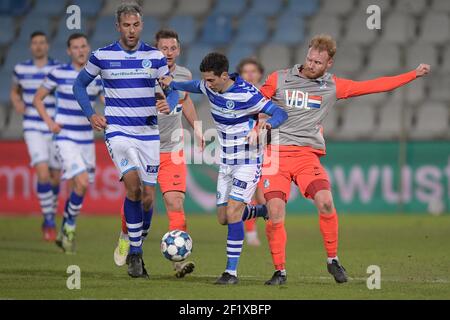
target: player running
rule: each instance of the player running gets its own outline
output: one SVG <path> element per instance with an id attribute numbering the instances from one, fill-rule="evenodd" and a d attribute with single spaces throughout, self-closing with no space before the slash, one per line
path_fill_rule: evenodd
<path id="1" fill-rule="evenodd" d="M 244 81 L 246 81 L 253 85 L 259 89 L 262 84 L 261 82 L 263 78 L 264 72 L 264 67 L 256 58 L 250 57 L 249 58 L 245 58 L 240 61 L 237 67 L 237 71 Z M 245 230 L 245 235 L 247 244 L 253 246 L 260 246 L 260 242 L 257 229 L 256 218 L 250 219 L 244 222 Z M 260 187 L 257 187 L 255 192 L 254 197 L 252 204 L 258 204 L 262 205 L 266 203 L 264 197 L 263 193 Z M 260 114 L 258 118 L 263 118 L 268 117 L 264 114 Z"/>
<path id="2" fill-rule="evenodd" d="M 242 250 L 244 235 L 243 221 L 256 216 L 266 216 L 266 206 L 248 206 L 254 193 L 261 174 L 261 155 L 259 143 L 256 138 L 255 128 L 258 123 L 258 114 L 262 112 L 272 116 L 264 125 L 268 129 L 277 127 L 287 119 L 287 113 L 263 97 L 255 87 L 241 79 L 237 74 L 228 74 L 229 65 L 228 59 L 220 53 L 209 53 L 201 62 L 202 81 L 175 82 L 171 77 L 163 77 L 159 82 L 174 89 L 195 93 L 203 93 L 209 98 L 212 116 L 216 125 L 220 147 L 221 164 L 219 170 L 217 189 L 218 222 L 223 225 L 228 225 L 227 248 L 227 263 L 225 272 L 217 279 L 216 284 L 238 284 L 237 271 L 238 262 Z"/>
<path id="3" fill-rule="evenodd" d="M 267 285 L 278 285 L 286 282 L 285 253 L 287 238 L 284 224 L 286 203 L 289 196 L 291 180 L 297 185 L 304 197 L 312 199 L 318 210 L 320 227 L 327 255 L 327 269 L 337 283 L 347 282 L 347 275 L 337 256 L 338 236 L 338 219 L 331 192 L 329 178 L 319 159 L 326 154 L 324 137 L 322 131 L 322 122 L 329 110 L 338 100 L 368 94 L 389 91 L 402 86 L 430 72 L 430 65 L 420 64 L 416 70 L 392 77 L 384 77 L 366 81 L 356 81 L 340 78 L 326 71 L 332 67 L 336 50 L 336 42 L 328 35 L 318 35 L 311 40 L 306 58 L 303 65 L 296 64 L 292 69 L 279 70 L 271 74 L 260 89 L 264 96 L 281 105 L 287 112 L 289 116 L 288 120 L 280 126 L 278 143 L 273 141 L 265 155 L 262 182 L 270 218 L 266 225 L 266 234 L 268 239 L 275 271 L 271 279 L 266 282 Z M 266 174 L 267 161 L 278 161 L 280 171 L 275 174 Z"/>
<path id="4" fill-rule="evenodd" d="M 95 150 L 93 130 L 76 100 L 73 94 L 72 86 L 80 71 L 85 65 L 88 59 L 90 50 L 87 38 L 84 34 L 74 33 L 67 40 L 67 51 L 72 63 L 62 65 L 52 70 L 48 75 L 34 97 L 33 103 L 50 130 L 54 134 L 54 142 L 63 170 L 62 179 L 68 180 L 71 187 L 71 192 L 65 204 L 64 215 L 60 233 L 55 243 L 69 254 L 75 253 L 75 239 L 76 219 L 80 212 L 84 196 L 90 183 L 94 183 L 95 173 Z M 48 113 L 44 104 L 45 98 L 53 91 L 57 94 L 57 106 L 55 120 Z M 102 82 L 98 79 L 87 87 L 90 102 L 93 104 L 102 91 Z M 104 99 L 100 96 L 103 104 Z"/>
<path id="5" fill-rule="evenodd" d="M 33 98 L 36 92 L 49 72 L 56 67 L 59 63 L 53 59 L 48 57 L 49 44 L 46 34 L 39 31 L 37 31 L 31 34 L 30 41 L 30 48 L 32 59 L 26 61 L 18 64 L 14 68 L 12 84 L 10 95 L 11 101 L 15 109 L 19 114 L 23 114 L 23 119 L 24 137 L 31 160 L 31 165 L 35 168 L 37 175 L 37 193 L 43 217 L 42 229 L 44 241 L 54 241 L 56 238 L 56 227 L 55 220 L 59 190 L 60 177 L 60 165 L 57 159 L 55 149 L 52 142 L 52 135 L 48 128 L 32 104 Z M 55 98 L 52 93 L 45 99 L 44 103 L 50 117 L 54 117 L 55 107 Z"/>
<path id="6" fill-rule="evenodd" d="M 181 115 L 183 114 L 195 132 L 197 141 L 202 151 L 204 144 L 202 133 L 193 125 L 198 119 L 196 111 L 188 93 L 179 91 L 179 101 L 171 110 L 168 104 L 163 102 L 159 107 L 164 113 L 158 112 L 158 124 L 160 132 L 160 165 L 158 179 L 169 221 L 169 230 L 187 230 L 184 208 L 184 203 L 186 188 L 186 178 L 187 170 L 183 150 L 184 146 L 182 132 L 182 122 Z M 163 29 L 157 32 L 155 36 L 156 46 L 166 57 L 170 72 L 176 81 L 185 81 L 192 80 L 192 74 L 187 68 L 177 65 L 176 61 L 181 49 L 178 34 L 172 30 Z M 114 260 L 117 266 L 124 266 L 129 247 L 128 233 L 125 220 L 122 213 L 122 229 L 118 244 L 114 252 Z M 195 267 L 194 261 L 173 262 L 176 277 L 180 278 L 193 271 Z M 148 234 L 150 228 L 153 208 L 150 208 L 150 214 L 144 219 L 143 232 L 143 241 Z"/>
<path id="7" fill-rule="evenodd" d="M 107 148 L 125 186 L 126 196 L 123 205 L 130 243 L 130 250 L 127 258 L 128 274 L 132 277 L 148 277 L 142 257 L 142 239 L 143 215 L 149 215 L 153 204 L 158 171 L 160 162 L 159 153 L 160 148 L 155 95 L 155 85 L 158 78 L 169 73 L 166 59 L 159 50 L 140 41 L 143 25 L 141 9 L 137 4 L 123 3 L 118 8 L 116 14 L 116 26 L 121 38 L 113 44 L 97 50 L 90 57 L 85 69 L 81 71 L 74 85 L 74 95 L 94 129 L 99 131 L 104 130 Z M 92 108 L 86 88 L 99 74 L 102 78 L 105 92 L 105 116 L 98 115 Z"/>

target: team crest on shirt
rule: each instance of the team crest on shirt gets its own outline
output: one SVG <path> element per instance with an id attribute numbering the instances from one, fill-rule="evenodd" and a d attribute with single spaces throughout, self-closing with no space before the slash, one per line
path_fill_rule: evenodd
<path id="1" fill-rule="evenodd" d="M 235 108 L 235 104 L 234 101 L 230 100 L 229 99 L 226 103 L 226 107 L 227 109 L 231 109 L 231 110 Z"/>
<path id="2" fill-rule="evenodd" d="M 150 60 L 149 59 L 146 59 L 142 60 L 142 67 L 145 68 L 151 68 L 152 64 Z"/>
<path id="3" fill-rule="evenodd" d="M 268 188 L 270 185 L 269 179 L 264 179 L 264 188 Z"/>
<path id="4" fill-rule="evenodd" d="M 121 160 L 120 164 L 123 168 L 124 167 L 128 165 L 128 159 L 125 158 Z"/>
<path id="5" fill-rule="evenodd" d="M 216 194 L 216 198 L 219 199 L 220 199 L 221 195 L 222 194 L 218 191 Z"/>

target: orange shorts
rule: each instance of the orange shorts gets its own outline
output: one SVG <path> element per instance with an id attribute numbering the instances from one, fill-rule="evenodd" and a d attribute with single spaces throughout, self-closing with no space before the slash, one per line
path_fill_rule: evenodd
<path id="1" fill-rule="evenodd" d="M 160 165 L 157 180 L 160 186 L 161 191 L 163 194 L 169 191 L 179 191 L 185 193 L 186 189 L 186 181 L 187 171 L 185 159 L 183 150 L 176 152 L 160 152 Z"/>
<path id="2" fill-rule="evenodd" d="M 265 150 L 262 177 L 259 185 L 262 189 L 265 196 L 271 192 L 283 192 L 286 203 L 290 196 L 291 182 L 294 182 L 299 188 L 301 193 L 307 198 L 313 198 L 307 191 L 308 187 L 314 181 L 319 181 L 318 188 L 329 189 L 329 178 L 327 173 L 320 162 L 320 157 L 325 155 L 325 151 L 303 146 L 275 146 L 280 149 L 275 151 L 273 147 Z"/>

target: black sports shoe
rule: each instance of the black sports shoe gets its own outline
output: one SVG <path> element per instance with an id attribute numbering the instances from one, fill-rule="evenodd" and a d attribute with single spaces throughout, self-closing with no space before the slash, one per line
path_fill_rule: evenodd
<path id="1" fill-rule="evenodd" d="M 222 273 L 221 277 L 216 280 L 215 284 L 224 285 L 232 284 L 236 284 L 238 283 L 238 279 L 236 276 L 232 275 L 227 272 L 223 272 L 225 273 Z"/>
<path id="2" fill-rule="evenodd" d="M 348 281 L 348 279 L 345 268 L 340 264 L 338 260 L 334 259 L 333 258 L 332 263 L 327 263 L 327 268 L 329 273 L 334 276 L 335 281 L 338 283 L 344 283 Z"/>
<path id="3" fill-rule="evenodd" d="M 146 266 L 145 265 L 142 258 L 142 253 L 137 253 L 133 254 L 128 254 L 126 263 L 128 264 L 128 273 L 131 277 L 135 278 L 142 277 L 148 277 L 148 274 L 144 266 Z"/>
<path id="4" fill-rule="evenodd" d="M 265 285 L 281 285 L 286 283 L 287 279 L 287 275 L 282 275 L 281 271 L 277 270 L 278 271 L 275 271 L 271 279 L 270 279 L 265 282 Z"/>

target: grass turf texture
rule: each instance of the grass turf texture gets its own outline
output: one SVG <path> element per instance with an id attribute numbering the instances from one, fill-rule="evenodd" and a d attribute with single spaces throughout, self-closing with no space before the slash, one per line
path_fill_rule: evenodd
<path id="1" fill-rule="evenodd" d="M 78 221 L 77 238 L 78 253 L 72 256 L 66 255 L 52 243 L 46 243 L 41 240 L 40 217 L 0 217 L 0 299 L 450 299 L 450 216 L 446 215 L 438 217 L 413 215 L 370 216 L 366 215 L 341 215 L 339 256 L 350 277 L 350 282 L 338 286 L 326 271 L 325 254 L 316 216 L 288 216 L 286 221 L 288 236 L 287 258 L 288 284 L 277 287 L 263 286 L 264 281 L 271 277 L 273 269 L 264 233 L 263 221 L 258 222 L 263 245 L 257 248 L 244 245 L 239 267 L 240 284 L 233 286 L 217 286 L 212 284 L 223 271 L 225 266 L 225 243 L 227 228 L 217 224 L 215 216 L 197 215 L 188 216 L 189 232 L 193 239 L 194 249 L 191 257 L 197 264 L 195 272 L 183 279 L 175 278 L 169 261 L 162 256 L 159 250 L 159 242 L 167 227 L 166 217 L 158 213 L 154 218 L 150 236 L 144 244 L 144 260 L 151 279 L 132 279 L 128 276 L 126 267 L 118 268 L 114 264 L 112 255 L 120 228 L 120 217 L 95 217 L 81 216 Z M 368 265 L 378 265 L 381 269 L 381 290 L 368 290 L 365 279 L 369 276 L 366 272 Z M 69 290 L 66 286 L 67 275 L 66 270 L 69 265 L 78 265 L 81 270 L 81 290 Z"/>

